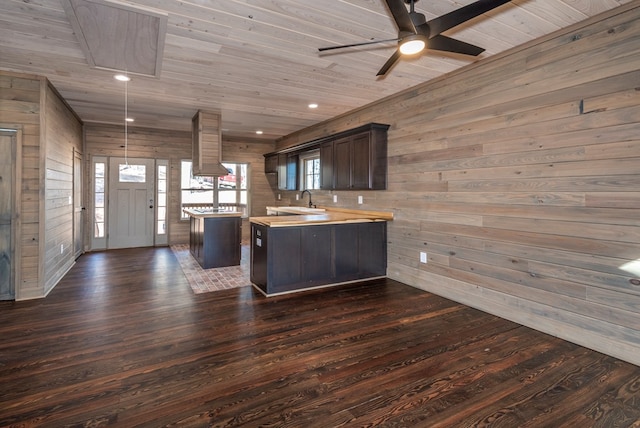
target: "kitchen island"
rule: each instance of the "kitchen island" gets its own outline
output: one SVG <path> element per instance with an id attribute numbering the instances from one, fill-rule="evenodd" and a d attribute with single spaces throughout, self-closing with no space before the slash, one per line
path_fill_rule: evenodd
<path id="1" fill-rule="evenodd" d="M 190 218 L 190 251 L 192 255 L 204 269 L 239 265 L 241 257 L 241 212 L 233 211 L 219 211 L 215 209 L 185 209 L 184 211 Z"/>
<path id="2" fill-rule="evenodd" d="M 394 218 L 392 213 L 330 208 L 306 213 L 304 209 L 299 210 L 294 207 L 283 207 L 284 212 L 295 215 L 279 216 L 251 217 L 251 283 L 264 294 L 269 296 L 314 288 L 331 286 L 359 280 L 385 277 L 387 261 L 386 246 L 386 223 Z"/>

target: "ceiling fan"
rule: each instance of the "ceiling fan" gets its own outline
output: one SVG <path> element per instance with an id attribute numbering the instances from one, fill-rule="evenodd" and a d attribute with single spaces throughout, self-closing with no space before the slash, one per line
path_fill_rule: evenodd
<path id="1" fill-rule="evenodd" d="M 414 10 L 414 3 L 420 0 L 385 0 L 398 28 L 398 38 L 392 39 L 371 41 L 353 44 L 319 48 L 320 52 L 324 51 L 394 41 L 398 41 L 398 48 L 378 72 L 377 76 L 385 75 L 395 63 L 399 60 L 402 55 L 412 55 L 420 53 L 425 49 L 436 50 L 476 56 L 483 52 L 483 48 L 442 35 L 441 33 L 510 1 L 511 0 L 480 0 L 436 18 L 426 22 L 425 15 Z M 409 12 L 403 3 L 411 5 Z"/>

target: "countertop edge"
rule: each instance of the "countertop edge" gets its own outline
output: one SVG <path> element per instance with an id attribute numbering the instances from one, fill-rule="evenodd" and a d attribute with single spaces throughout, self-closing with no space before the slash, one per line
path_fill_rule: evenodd
<path id="1" fill-rule="evenodd" d="M 379 212 L 360 210 L 324 208 L 327 210 L 322 213 L 304 214 L 285 216 L 268 216 L 250 217 L 249 222 L 269 227 L 283 227 L 306 226 L 334 224 L 362 223 L 373 222 L 389 221 L 393 220 L 393 213 L 385 212 Z"/>
<path id="2" fill-rule="evenodd" d="M 194 211 L 190 209 L 183 209 L 183 212 L 191 217 L 198 218 L 207 218 L 230 217 L 241 217 L 243 212 L 238 211 L 234 211 L 224 212 L 225 211 L 218 212 L 211 212 L 205 213 Z"/>

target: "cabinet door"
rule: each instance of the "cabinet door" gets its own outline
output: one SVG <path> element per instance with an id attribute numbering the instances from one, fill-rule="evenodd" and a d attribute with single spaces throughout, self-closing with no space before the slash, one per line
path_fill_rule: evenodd
<path id="1" fill-rule="evenodd" d="M 370 174 L 371 170 L 371 155 L 370 132 L 356 135 L 351 139 L 351 188 L 356 189 L 371 189 L 371 184 Z"/>
<path id="2" fill-rule="evenodd" d="M 271 260 L 268 260 L 269 267 L 268 282 L 268 293 L 277 293 L 294 289 L 302 282 L 301 231 L 302 227 L 281 227 L 279 228 L 270 228 L 269 233 L 269 249 L 268 253 Z"/>
<path id="3" fill-rule="evenodd" d="M 265 173 L 277 173 L 278 171 L 278 155 L 273 155 L 265 156 Z"/>
<path id="4" fill-rule="evenodd" d="M 322 144 L 320 148 L 320 183 L 321 189 L 329 190 L 334 189 L 334 145 L 333 141 L 326 143 Z"/>
<path id="5" fill-rule="evenodd" d="M 302 277 L 309 287 L 319 283 L 325 283 L 329 280 L 334 277 L 333 271 L 331 254 L 332 240 L 332 228 L 325 226 L 306 226 L 301 228 L 302 233 L 301 242 L 302 270 L 303 268 Z"/>
<path id="6" fill-rule="evenodd" d="M 382 276 L 386 275 L 387 260 L 386 247 L 386 222 L 372 222 L 370 223 L 361 223 L 357 225 L 358 229 L 358 261 L 360 277 Z"/>
<path id="7" fill-rule="evenodd" d="M 346 190 L 351 188 L 351 137 L 347 137 L 334 141 L 334 179 L 335 189 Z"/>
<path id="8" fill-rule="evenodd" d="M 359 231 L 358 224 L 336 224 L 333 228 L 334 239 L 333 242 L 334 247 L 333 249 L 335 268 L 335 278 L 337 282 L 352 280 L 358 278 L 359 270 L 359 254 L 357 250 L 358 236 Z"/>
<path id="9" fill-rule="evenodd" d="M 287 182 L 287 154 L 279 154 L 278 157 L 277 173 L 278 189 L 286 190 Z"/>

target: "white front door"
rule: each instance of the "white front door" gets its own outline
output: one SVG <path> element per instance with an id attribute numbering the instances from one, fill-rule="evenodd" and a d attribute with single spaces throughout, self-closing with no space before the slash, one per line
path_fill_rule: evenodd
<path id="1" fill-rule="evenodd" d="M 111 158 L 109 162 L 109 204 L 108 227 L 108 249 L 154 246 L 154 195 L 155 171 L 153 159 L 129 159 L 126 163 L 124 158 Z"/>

